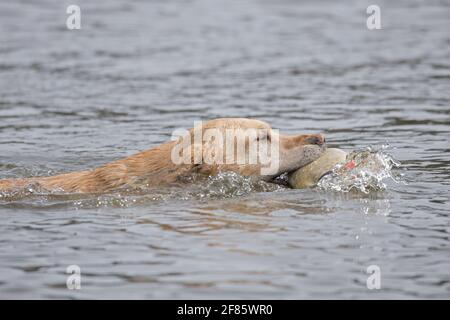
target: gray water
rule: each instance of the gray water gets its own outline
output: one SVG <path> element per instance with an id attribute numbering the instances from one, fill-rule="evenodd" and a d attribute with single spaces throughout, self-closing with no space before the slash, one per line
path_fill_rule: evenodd
<path id="1" fill-rule="evenodd" d="M 294 190 L 274 185 L 254 185 L 237 177 L 228 177 L 181 189 L 173 188 L 151 194 L 61 195 L 34 194 L 0 199 L 0 298 L 252 298 L 257 299 L 352 298 L 450 298 L 450 221 L 449 210 L 450 178 L 450 5 L 448 1 L 375 1 L 381 8 L 382 29 L 369 31 L 366 26 L 366 7 L 374 1 L 304 1 L 280 0 L 220 1 L 201 0 L 183 1 L 5 1 L 0 1 L 0 178 L 46 175 L 94 167 L 168 141 L 174 129 L 192 127 L 194 121 L 233 116 L 259 118 L 286 133 L 324 132 L 329 145 L 349 150 L 390 143 L 392 156 L 402 163 L 397 173 L 404 176 L 401 183 L 388 182 L 385 191 L 347 193 L 315 189 Z M 82 8 L 82 30 L 66 30 L 66 6 L 75 2 Z M 68 290 L 66 269 L 70 264 L 81 267 L 81 290 Z M 381 289 L 367 289 L 368 266 L 378 265 L 381 272 Z"/>

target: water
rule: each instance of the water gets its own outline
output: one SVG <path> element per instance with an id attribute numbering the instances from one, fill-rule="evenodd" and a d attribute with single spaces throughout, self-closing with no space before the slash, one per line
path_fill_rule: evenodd
<path id="1" fill-rule="evenodd" d="M 381 191 L 387 189 L 386 180 L 398 183 L 405 183 L 402 173 L 398 173 L 393 169 L 399 168 L 401 164 L 392 157 L 389 153 L 385 152 L 388 146 L 382 146 L 378 148 L 369 147 L 364 150 L 354 150 L 348 154 L 345 163 L 335 165 L 330 171 L 324 175 L 317 184 L 317 188 L 326 191 L 331 190 L 341 192 L 348 192 L 359 191 L 368 194 L 372 191 Z"/>
<path id="2" fill-rule="evenodd" d="M 386 188 L 365 193 L 314 189 L 293 190 L 280 186 L 259 184 L 229 174 L 185 187 L 146 192 L 99 195 L 53 195 L 36 193 L 0 199 L 0 298 L 257 298 L 450 298 L 449 194 L 450 88 L 450 9 L 448 1 L 379 1 L 383 30 L 368 31 L 366 23 L 368 1 L 325 2 L 276 0 L 224 1 L 76 1 L 82 11 L 82 30 L 69 32 L 65 27 L 67 1 L 0 1 L 0 178 L 52 174 L 89 168 L 150 148 L 169 139 L 174 128 L 190 128 L 196 120 L 235 116 L 263 119 L 285 133 L 325 132 L 329 146 L 351 150 L 389 143 L 405 183 L 386 182 Z M 66 267 L 76 264 L 82 269 L 82 290 L 66 289 Z M 370 290 L 366 286 L 368 266 L 377 264 L 381 271 L 381 290 Z"/>

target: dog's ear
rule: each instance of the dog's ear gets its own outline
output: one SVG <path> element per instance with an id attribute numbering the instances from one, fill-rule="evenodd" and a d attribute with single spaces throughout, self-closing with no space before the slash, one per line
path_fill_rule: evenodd
<path id="1" fill-rule="evenodd" d="M 214 175 L 218 173 L 217 159 L 213 159 L 217 151 L 216 144 L 210 141 L 207 141 L 202 144 L 194 144 L 192 150 L 193 148 L 193 153 L 192 158 L 194 162 L 195 171 L 202 174 L 210 175 Z"/>
<path id="2" fill-rule="evenodd" d="M 204 131 L 203 135 L 202 148 L 202 156 L 203 154 L 202 163 L 213 166 L 216 165 L 224 164 L 225 159 L 224 158 L 226 151 L 226 138 L 225 134 L 222 130 L 215 128 L 211 128 Z"/>
<path id="3" fill-rule="evenodd" d="M 199 165 L 203 164 L 203 159 L 204 157 L 203 152 L 204 152 L 202 144 L 192 144 L 191 153 L 191 164 L 195 165 Z"/>

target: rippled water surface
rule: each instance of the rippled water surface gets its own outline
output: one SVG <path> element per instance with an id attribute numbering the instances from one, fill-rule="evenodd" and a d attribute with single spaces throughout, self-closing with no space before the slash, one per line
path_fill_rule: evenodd
<path id="1" fill-rule="evenodd" d="M 93 167 L 144 150 L 169 139 L 174 128 L 190 128 L 195 120 L 234 116 L 259 118 L 288 133 L 325 132 L 329 145 L 350 151 L 372 145 L 391 144 L 390 153 L 402 163 L 396 173 L 403 175 L 403 183 L 387 182 L 386 191 L 344 193 L 321 189 L 294 190 L 272 184 L 258 183 L 228 174 L 182 188 L 128 194 L 70 195 L 31 194 L 0 199 L 0 298 L 450 298 L 449 196 L 450 192 L 450 9 L 448 1 L 380 1 L 382 30 L 369 31 L 366 27 L 368 1 L 293 1 L 283 0 L 217 1 L 76 1 L 82 11 L 82 30 L 70 31 L 65 28 L 66 7 L 71 1 L 0 1 L 0 178 L 45 175 Z M 76 264 L 82 269 L 82 290 L 66 289 L 67 266 Z M 379 265 L 381 272 L 381 290 L 369 290 L 366 286 L 369 265 Z"/>

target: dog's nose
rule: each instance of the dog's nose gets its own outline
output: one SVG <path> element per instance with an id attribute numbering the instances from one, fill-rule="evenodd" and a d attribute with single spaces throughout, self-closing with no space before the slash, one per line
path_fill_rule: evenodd
<path id="1" fill-rule="evenodd" d="M 324 135 L 322 134 L 317 134 L 313 135 L 307 139 L 308 144 L 318 145 L 321 146 L 325 144 L 326 140 Z"/>

